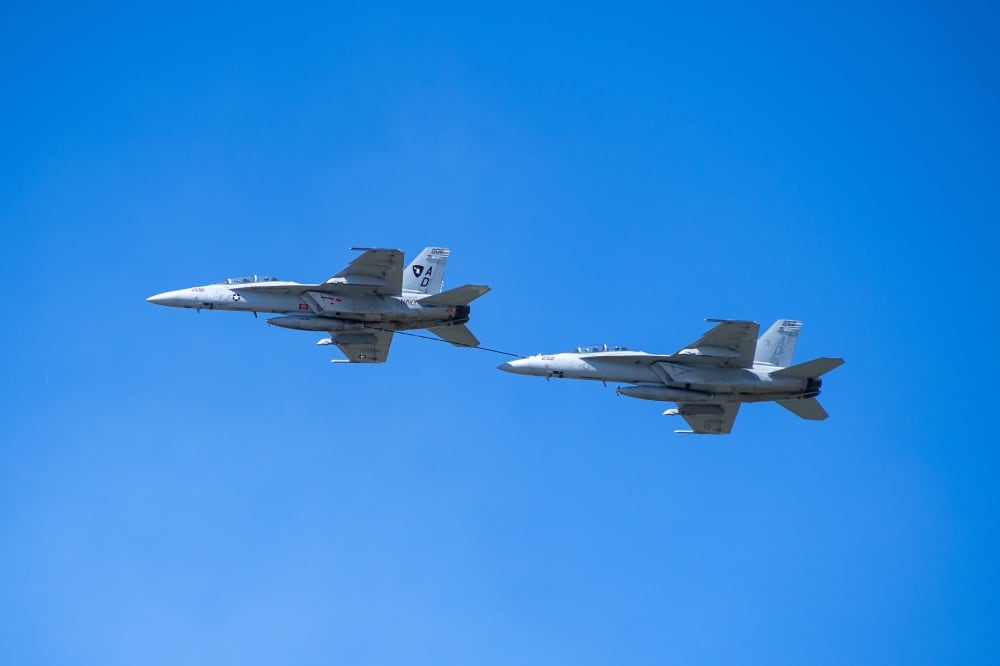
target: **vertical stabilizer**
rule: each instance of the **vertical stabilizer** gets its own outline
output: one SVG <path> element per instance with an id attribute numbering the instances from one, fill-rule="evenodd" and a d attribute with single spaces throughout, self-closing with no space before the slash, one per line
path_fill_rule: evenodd
<path id="1" fill-rule="evenodd" d="M 767 363 L 775 366 L 786 367 L 791 365 L 799 332 L 802 326 L 802 322 L 791 320 L 783 319 L 775 322 L 757 342 L 754 361 L 758 363 Z"/>
<path id="2" fill-rule="evenodd" d="M 407 267 L 403 275 L 403 282 L 402 287 L 403 291 L 414 292 L 422 294 L 437 294 L 441 292 L 443 287 L 443 280 L 446 263 L 451 251 L 445 248 L 428 247 L 421 251 Z"/>

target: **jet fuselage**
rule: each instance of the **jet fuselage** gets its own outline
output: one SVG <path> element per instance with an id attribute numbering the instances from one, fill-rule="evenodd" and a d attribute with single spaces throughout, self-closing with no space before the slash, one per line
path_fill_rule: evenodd
<path id="1" fill-rule="evenodd" d="M 660 361 L 656 355 L 630 351 L 610 351 L 584 354 L 570 352 L 548 355 L 541 354 L 500 364 L 499 369 L 517 374 L 573 379 L 582 379 L 633 384 L 637 386 L 618 387 L 619 394 L 642 399 L 665 401 L 710 402 L 724 400 L 739 402 L 767 401 L 819 394 L 820 381 L 772 375 L 781 367 L 756 363 L 751 368 L 702 366 Z"/>
<path id="2" fill-rule="evenodd" d="M 147 299 L 150 303 L 176 307 L 285 314 L 290 316 L 269 319 L 267 323 L 292 329 L 324 331 L 345 328 L 338 320 L 354 323 L 374 324 L 395 330 L 422 328 L 459 323 L 469 320 L 469 306 L 422 305 L 421 301 L 430 295 L 417 293 L 392 296 L 332 293 L 310 289 L 309 285 L 265 279 L 259 282 L 233 285 L 217 284 L 189 288 L 161 293 Z"/>

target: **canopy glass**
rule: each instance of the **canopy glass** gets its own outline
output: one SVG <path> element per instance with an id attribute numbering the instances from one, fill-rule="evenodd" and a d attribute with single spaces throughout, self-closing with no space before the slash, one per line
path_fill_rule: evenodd
<path id="1" fill-rule="evenodd" d="M 255 275 L 230 278 L 227 278 L 219 282 L 219 284 L 228 285 L 236 285 L 249 284 L 263 282 L 274 282 L 281 281 L 278 277 L 260 276 L 253 274 Z"/>

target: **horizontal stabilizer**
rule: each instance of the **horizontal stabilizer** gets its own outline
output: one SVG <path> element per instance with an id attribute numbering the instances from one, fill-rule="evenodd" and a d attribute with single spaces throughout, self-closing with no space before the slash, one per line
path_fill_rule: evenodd
<path id="1" fill-rule="evenodd" d="M 840 358 L 821 357 L 807 362 L 778 370 L 770 373 L 771 376 L 807 379 L 817 378 L 843 364 L 844 360 Z"/>
<path id="2" fill-rule="evenodd" d="M 801 418 L 809 420 L 825 420 L 829 415 L 815 398 L 809 398 L 807 399 L 781 400 L 777 401 L 778 404 L 792 412 Z"/>
<path id="3" fill-rule="evenodd" d="M 444 340 L 456 346 L 475 347 L 479 347 L 479 341 L 465 325 L 455 325 L 430 328 L 428 330 Z"/>
<path id="4" fill-rule="evenodd" d="M 451 306 L 459 306 L 466 305 L 491 290 L 487 285 L 465 285 L 460 287 L 446 291 L 424 298 L 418 302 L 422 305 Z"/>

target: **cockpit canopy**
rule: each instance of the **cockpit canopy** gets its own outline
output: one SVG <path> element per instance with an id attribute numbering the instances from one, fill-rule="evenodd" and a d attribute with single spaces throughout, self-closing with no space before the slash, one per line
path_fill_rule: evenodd
<path id="1" fill-rule="evenodd" d="M 254 275 L 231 278 L 227 278 L 219 282 L 218 284 L 227 285 L 238 285 L 265 282 L 274 282 L 281 281 L 279 278 L 267 276 L 259 276 L 255 274 Z"/>
<path id="2" fill-rule="evenodd" d="M 593 353 L 604 352 L 627 351 L 638 351 L 627 347 L 616 345 L 600 344 L 602 345 L 596 345 L 579 347 L 569 350 L 572 353 Z"/>

